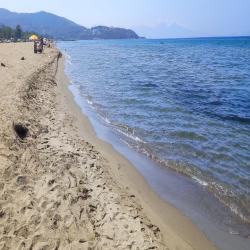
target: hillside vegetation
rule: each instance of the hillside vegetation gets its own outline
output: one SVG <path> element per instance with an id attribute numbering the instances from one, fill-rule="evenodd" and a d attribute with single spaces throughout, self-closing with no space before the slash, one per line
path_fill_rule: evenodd
<path id="1" fill-rule="evenodd" d="M 22 26 L 18 25 L 14 29 L 8 26 L 2 25 L 0 25 L 0 41 L 9 40 L 17 41 L 18 40 L 26 40 L 31 36 L 29 35 L 34 34 L 31 32 L 24 32 L 21 27 Z"/>
<path id="2" fill-rule="evenodd" d="M 94 27 L 89 29 L 83 26 L 77 24 L 65 18 L 49 13 L 43 11 L 35 13 L 20 13 L 12 12 L 6 9 L 0 8 L 0 24 L 3 24 L 12 28 L 15 28 L 18 24 L 22 26 L 23 30 L 28 31 L 35 31 L 45 37 L 52 38 L 56 40 L 72 40 L 95 39 L 134 39 L 139 38 L 137 34 L 133 31 L 129 29 L 117 28 L 112 27 L 100 26 Z"/>

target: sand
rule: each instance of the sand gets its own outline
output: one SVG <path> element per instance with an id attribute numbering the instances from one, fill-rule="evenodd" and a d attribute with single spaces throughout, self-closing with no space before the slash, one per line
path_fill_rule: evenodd
<path id="1" fill-rule="evenodd" d="M 145 249 L 215 249 L 212 243 L 186 218 L 174 208 L 159 199 L 150 189 L 143 179 L 128 161 L 114 151 L 112 147 L 96 138 L 95 134 L 87 118 L 81 115 L 80 109 L 76 106 L 70 93 L 67 88 L 68 81 L 64 74 L 64 68 L 63 61 L 58 50 L 54 48 L 46 49 L 43 54 L 33 54 L 32 43 L 20 43 L 18 44 L 0 44 L 0 62 L 6 66 L 0 66 L 0 249 Z"/>

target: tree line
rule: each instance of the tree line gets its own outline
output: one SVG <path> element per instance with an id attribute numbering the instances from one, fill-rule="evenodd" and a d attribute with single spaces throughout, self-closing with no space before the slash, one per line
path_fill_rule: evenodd
<path id="1" fill-rule="evenodd" d="M 15 41 L 22 40 L 26 40 L 34 33 L 30 32 L 27 32 L 23 31 L 20 25 L 17 25 L 14 29 L 8 26 L 2 25 L 0 25 L 0 41 L 3 40 L 11 40 Z"/>

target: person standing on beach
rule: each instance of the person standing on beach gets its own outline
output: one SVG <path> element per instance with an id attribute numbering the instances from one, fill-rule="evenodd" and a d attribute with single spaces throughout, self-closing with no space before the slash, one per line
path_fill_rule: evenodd
<path id="1" fill-rule="evenodd" d="M 38 49 L 39 53 L 42 53 L 43 52 L 43 48 L 44 42 L 43 44 L 43 39 L 41 36 L 39 43 Z"/>
<path id="2" fill-rule="evenodd" d="M 37 53 L 37 41 L 34 41 L 34 53 Z"/>

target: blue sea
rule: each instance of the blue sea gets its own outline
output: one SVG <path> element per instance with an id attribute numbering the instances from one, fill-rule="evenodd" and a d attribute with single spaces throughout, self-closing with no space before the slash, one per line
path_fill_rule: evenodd
<path id="1" fill-rule="evenodd" d="M 146 39 L 136 40 L 108 40 L 61 42 L 57 45 L 67 56 L 67 72 L 71 80 L 71 85 L 78 89 L 81 96 L 96 113 L 99 119 L 112 129 L 124 144 L 136 151 L 146 156 L 164 168 L 169 168 L 189 178 L 210 192 L 233 212 L 243 220 L 250 222 L 250 37 L 240 37 L 236 38 L 209 38 L 150 40 Z"/>

